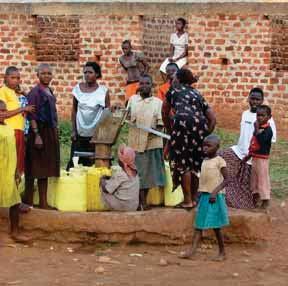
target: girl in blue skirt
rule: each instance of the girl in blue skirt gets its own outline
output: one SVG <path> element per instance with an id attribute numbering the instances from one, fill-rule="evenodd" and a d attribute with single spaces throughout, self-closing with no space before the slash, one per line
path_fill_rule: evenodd
<path id="1" fill-rule="evenodd" d="M 191 249 L 180 253 L 180 258 L 190 258 L 194 256 L 197 248 L 202 236 L 202 231 L 208 229 L 213 229 L 216 236 L 219 248 L 219 254 L 212 260 L 219 261 L 223 261 L 225 258 L 224 242 L 221 228 L 229 224 L 227 208 L 225 201 L 225 187 L 228 182 L 226 166 L 226 163 L 223 158 L 217 155 L 220 144 L 220 140 L 216 135 L 212 134 L 205 138 L 203 144 L 203 151 L 206 158 L 203 160 L 199 185 L 199 191 L 201 195 L 199 201 L 194 224 L 195 230 Z"/>

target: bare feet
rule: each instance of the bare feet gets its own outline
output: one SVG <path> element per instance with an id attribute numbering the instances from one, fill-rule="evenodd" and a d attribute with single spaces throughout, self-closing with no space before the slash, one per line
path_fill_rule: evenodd
<path id="1" fill-rule="evenodd" d="M 223 260 L 227 260 L 226 259 L 225 253 L 221 253 L 216 256 L 211 258 L 211 261 L 220 262 L 225 261 Z"/>
<path id="2" fill-rule="evenodd" d="M 196 253 L 190 249 L 191 250 L 181 251 L 178 257 L 182 259 L 192 259 L 194 258 Z"/>
<path id="3" fill-rule="evenodd" d="M 11 233 L 11 237 L 15 242 L 22 243 L 26 243 L 31 242 L 32 238 L 28 236 L 22 234 L 16 233 Z"/>
<path id="4" fill-rule="evenodd" d="M 28 213 L 33 207 L 29 205 L 22 203 L 19 205 L 19 211 L 22 213 Z"/>

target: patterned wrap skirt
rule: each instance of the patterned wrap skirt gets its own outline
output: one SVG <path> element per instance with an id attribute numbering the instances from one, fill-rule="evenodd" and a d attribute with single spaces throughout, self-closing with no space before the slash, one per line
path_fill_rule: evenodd
<path id="1" fill-rule="evenodd" d="M 228 211 L 225 200 L 225 194 L 217 194 L 215 203 L 209 203 L 210 193 L 201 193 L 197 208 L 195 220 L 194 224 L 195 228 L 200 230 L 220 228 L 229 225 Z"/>
<path id="2" fill-rule="evenodd" d="M 228 175 L 230 179 L 230 183 L 225 187 L 226 193 L 226 202 L 229 207 L 241 209 L 251 209 L 255 207 L 253 200 L 253 195 L 250 187 L 251 169 L 251 165 L 247 164 L 243 164 L 236 154 L 235 154 L 231 148 L 219 151 L 219 155 L 226 161 L 227 167 Z"/>

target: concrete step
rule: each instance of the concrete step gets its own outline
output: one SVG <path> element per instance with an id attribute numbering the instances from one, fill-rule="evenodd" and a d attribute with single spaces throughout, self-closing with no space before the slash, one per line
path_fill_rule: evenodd
<path id="1" fill-rule="evenodd" d="M 88 212 L 84 213 L 51 211 L 34 209 L 29 213 L 21 216 L 21 228 L 32 236 L 36 240 L 46 240 L 62 242 L 118 242 L 122 243 L 139 242 L 154 244 L 182 244 L 191 242 L 193 231 L 193 221 L 195 212 L 180 209 L 166 208 L 155 208 L 151 210 L 143 212 Z M 241 210 L 229 209 L 230 226 L 223 229 L 226 239 L 230 242 L 255 242 L 261 240 L 265 240 L 265 234 L 271 223 L 269 215 L 264 213 Z M 7 231 L 8 227 L 8 209 L 0 209 L 0 231 Z M 212 236 L 212 232 L 205 232 L 205 236 Z"/>

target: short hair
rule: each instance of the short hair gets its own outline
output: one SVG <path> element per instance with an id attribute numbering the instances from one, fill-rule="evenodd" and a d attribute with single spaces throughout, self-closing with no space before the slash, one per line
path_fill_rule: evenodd
<path id="1" fill-rule="evenodd" d="M 256 112 L 259 110 L 265 110 L 265 111 L 269 117 L 270 115 L 271 117 L 272 112 L 271 108 L 267 105 L 261 105 L 257 107 L 257 111 Z"/>
<path id="2" fill-rule="evenodd" d="M 185 19 L 181 17 L 176 20 L 179 21 L 183 24 L 184 28 L 187 24 L 187 20 L 185 20 Z"/>
<path id="3" fill-rule="evenodd" d="M 249 93 L 249 96 L 253 93 L 255 92 L 256 94 L 256 92 L 261 94 L 263 100 L 264 96 L 264 93 L 262 89 L 258 87 L 254 87 L 256 88 L 252 88 Z"/>
<path id="4" fill-rule="evenodd" d="M 125 44 L 129 44 L 130 46 L 131 47 L 132 47 L 131 40 L 127 39 L 123 41 L 122 44 L 122 45 Z"/>
<path id="5" fill-rule="evenodd" d="M 6 76 L 10 75 L 15 72 L 19 72 L 19 69 L 17 67 L 13 66 L 10 66 L 6 68 L 5 73 Z"/>
<path id="6" fill-rule="evenodd" d="M 172 66 L 176 67 L 177 70 L 179 70 L 179 66 L 174 62 L 171 62 L 167 64 L 166 69 L 168 66 Z"/>
<path id="7" fill-rule="evenodd" d="M 182 68 L 176 72 L 176 76 L 181 84 L 186 84 L 190 85 L 198 81 L 198 80 L 193 74 L 190 70 Z"/>
<path id="8" fill-rule="evenodd" d="M 205 137 L 204 141 L 211 141 L 216 143 L 220 145 L 220 140 L 219 136 L 213 133 L 214 134 L 211 134 L 206 137 Z"/>
<path id="9" fill-rule="evenodd" d="M 47 63 L 42 63 L 38 65 L 36 69 L 37 74 L 43 69 L 48 68 L 51 72 L 52 70 L 51 66 Z"/>
<path id="10" fill-rule="evenodd" d="M 99 64 L 95 62 L 86 62 L 85 67 L 92 67 L 92 68 L 97 75 L 98 75 L 97 78 L 101 78 L 102 77 L 101 68 Z"/>
<path id="11" fill-rule="evenodd" d="M 139 77 L 141 78 L 149 78 L 152 84 L 153 84 L 153 79 L 151 75 L 147 74 L 144 74 Z"/>

